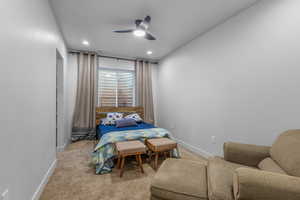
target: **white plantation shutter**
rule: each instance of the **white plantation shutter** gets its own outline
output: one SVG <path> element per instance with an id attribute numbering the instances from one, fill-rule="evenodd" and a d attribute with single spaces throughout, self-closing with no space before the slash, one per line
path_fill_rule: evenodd
<path id="1" fill-rule="evenodd" d="M 101 66 L 101 62 L 98 71 L 98 106 L 110 106 L 117 107 L 130 106 L 134 106 L 135 102 L 135 78 L 134 63 L 132 63 L 132 68 L 128 70 L 128 66 L 124 71 L 118 63 L 112 63 L 117 66 Z"/>
<path id="2" fill-rule="evenodd" d="M 98 102 L 100 103 L 99 106 L 116 106 L 117 90 L 117 76 L 116 72 L 108 70 L 101 70 L 100 68 L 99 72 L 98 81 Z"/>
<path id="3" fill-rule="evenodd" d="M 119 72 L 121 71 L 117 72 L 118 81 L 117 82 L 117 103 L 118 107 L 127 106 L 133 106 L 134 104 L 134 92 L 135 86 L 134 88 L 135 82 L 135 73 L 131 72 Z"/>

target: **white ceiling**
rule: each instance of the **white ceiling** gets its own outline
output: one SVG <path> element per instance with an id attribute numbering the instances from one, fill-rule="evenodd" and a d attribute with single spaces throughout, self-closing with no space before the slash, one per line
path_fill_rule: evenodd
<path id="1" fill-rule="evenodd" d="M 248 7 L 257 0 L 51 0 L 54 13 L 62 30 L 65 39 L 69 48 L 80 50 L 100 50 L 103 54 L 135 58 L 159 59 L 171 52 L 212 27 L 220 23 L 241 10 Z M 149 30 L 157 37 L 157 41 L 149 41 L 141 38 L 137 38 L 130 34 L 121 34 L 113 33 L 112 30 L 134 27 L 134 20 L 138 18 L 143 18 L 147 15 L 151 15 L 152 19 L 151 25 Z M 81 43 L 84 38 L 90 42 L 90 46 L 86 47 Z M 152 50 L 153 54 L 150 56 L 146 55 L 146 50 Z"/>

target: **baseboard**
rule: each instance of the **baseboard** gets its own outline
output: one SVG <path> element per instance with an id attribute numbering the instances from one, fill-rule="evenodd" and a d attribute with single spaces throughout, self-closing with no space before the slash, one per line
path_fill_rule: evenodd
<path id="1" fill-rule="evenodd" d="M 44 176 L 40 184 L 34 194 L 31 200 L 39 200 L 40 197 L 44 189 L 55 169 L 57 164 L 57 160 L 55 159 L 52 163 L 47 172 Z"/>
<path id="2" fill-rule="evenodd" d="M 212 157 L 214 155 L 204 150 L 199 148 L 187 143 L 182 140 L 176 138 L 172 138 L 174 139 L 181 145 L 189 150 L 206 158 Z"/>

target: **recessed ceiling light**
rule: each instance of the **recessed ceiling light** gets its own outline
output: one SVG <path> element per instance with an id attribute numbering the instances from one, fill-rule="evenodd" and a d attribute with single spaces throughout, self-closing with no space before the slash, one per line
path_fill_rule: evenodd
<path id="1" fill-rule="evenodd" d="M 145 36 L 146 32 L 144 30 L 140 29 L 137 29 L 133 31 L 133 34 L 138 37 L 142 37 Z"/>
<path id="2" fill-rule="evenodd" d="M 89 46 L 89 42 L 87 40 L 83 40 L 82 43 L 83 45 L 88 46 Z"/>
<path id="3" fill-rule="evenodd" d="M 149 50 L 148 52 L 147 50 L 147 54 L 150 55 L 153 53 L 153 52 Z"/>

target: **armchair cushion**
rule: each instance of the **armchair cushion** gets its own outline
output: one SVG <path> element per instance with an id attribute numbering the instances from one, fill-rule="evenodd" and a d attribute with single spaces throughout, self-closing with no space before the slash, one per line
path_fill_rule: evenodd
<path id="1" fill-rule="evenodd" d="M 282 199 L 291 200 L 300 200 L 300 178 L 276 173 L 259 170 L 247 168 L 239 168 L 235 170 L 234 179 L 234 194 L 236 200 L 284 200 Z"/>
<path id="2" fill-rule="evenodd" d="M 249 166 L 256 167 L 259 163 L 261 161 L 265 158 L 270 156 L 269 152 L 271 147 L 265 146 L 254 145 L 237 143 L 230 142 L 226 142 L 228 143 L 224 143 L 224 159 L 228 161 L 237 163 Z"/>
<path id="3" fill-rule="evenodd" d="M 283 169 L 289 174 L 291 175 L 300 177 L 300 130 L 289 130 L 280 135 L 272 146 L 270 152 L 272 159 L 276 161 L 280 166 Z"/>
<path id="4" fill-rule="evenodd" d="M 287 173 L 273 160 L 269 157 L 267 158 L 266 158 L 259 163 L 258 167 L 259 169 L 271 172 L 284 174 L 287 175 Z"/>
<path id="5" fill-rule="evenodd" d="M 245 166 L 226 161 L 218 157 L 214 157 L 209 159 L 207 171 L 208 179 L 208 195 L 210 200 L 232 200 L 234 199 L 233 190 L 233 178 L 234 170 L 241 167 L 245 167 Z"/>

